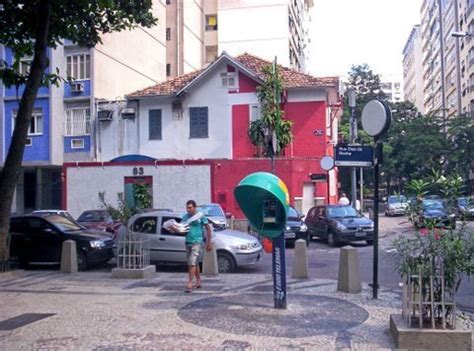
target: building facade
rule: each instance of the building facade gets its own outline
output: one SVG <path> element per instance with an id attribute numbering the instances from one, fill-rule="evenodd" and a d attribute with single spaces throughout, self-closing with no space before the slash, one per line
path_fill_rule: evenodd
<path id="1" fill-rule="evenodd" d="M 381 76 L 380 83 L 381 89 L 385 95 L 386 100 L 393 103 L 403 101 L 404 94 L 403 93 L 403 88 L 402 81 L 401 77 L 393 76 Z"/>
<path id="2" fill-rule="evenodd" d="M 308 23 L 310 19 L 309 11 L 313 4 L 313 0 L 209 0 L 203 1 L 167 0 L 167 36 L 169 45 L 167 51 L 167 72 L 169 77 L 175 77 L 195 70 L 214 61 L 224 51 L 235 56 L 248 52 L 271 61 L 276 56 L 282 65 L 304 72 L 309 55 L 309 43 Z"/>
<path id="3" fill-rule="evenodd" d="M 421 34 L 420 25 L 415 25 L 412 30 L 406 43 L 403 52 L 403 80 L 404 84 L 403 88 L 404 94 L 404 100 L 412 102 L 420 113 L 424 114 L 423 91 L 423 74 L 421 42 Z"/>
<path id="4" fill-rule="evenodd" d="M 165 23 L 160 21 L 157 27 L 105 34 L 102 38 L 102 43 L 91 49 L 81 47 L 67 40 L 56 48 L 47 50 L 50 63 L 48 71 L 59 69 L 60 74 L 74 78 L 71 83 L 60 82 L 59 86 L 40 87 L 36 100 L 23 160 L 23 167 L 17 187 L 12 212 L 22 213 L 37 209 L 61 208 L 62 166 L 64 162 L 97 161 L 100 148 L 97 137 L 107 126 L 100 122 L 105 113 L 100 113 L 102 102 L 123 97 L 128 92 L 165 80 L 166 45 L 165 34 Z M 2 85 L 0 100 L 1 140 L 0 167 L 3 165 L 11 140 L 18 103 L 18 99 L 24 88 L 7 88 Z M 166 16 L 165 2 L 153 1 L 153 14 L 160 19 Z M 0 46 L 0 55 L 8 65 L 12 65 L 14 54 L 9 48 Z M 19 68 L 22 75 L 27 73 L 31 58 L 24 58 Z"/>
<path id="5" fill-rule="evenodd" d="M 249 54 L 234 56 L 225 53 L 204 69 L 186 74 L 128 95 L 125 104 L 134 107 L 136 114 L 134 119 L 129 119 L 128 132 L 136 137 L 137 154 L 124 163 L 122 158 L 116 158 L 97 163 L 69 163 L 65 165 L 66 186 L 64 202 L 66 208 L 76 214 L 80 206 L 97 207 L 97 193 L 105 191 L 111 202 L 117 192 L 125 192 L 134 183 L 146 184 L 151 192 L 154 207 L 180 209 L 186 199 L 178 195 L 185 189 L 200 202 L 217 202 L 237 217 L 241 217 L 242 213 L 234 199 L 232 191 L 239 181 L 251 171 L 271 171 L 271 163 L 269 159 L 258 157 L 259 150 L 251 144 L 248 134 L 250 122 L 260 118 L 260 108 L 256 90 L 263 80 L 262 68 L 270 62 Z M 337 178 L 335 170 L 328 172 L 322 170 L 318 162 L 324 155 L 333 155 L 333 146 L 337 139 L 337 122 L 342 113 L 338 77 L 317 78 L 280 66 L 284 89 L 282 107 L 285 117 L 293 122 L 293 142 L 285 149 L 282 157 L 276 161 L 276 172 L 288 185 L 292 203 L 305 212 L 316 203 L 335 202 L 337 193 Z M 82 178 L 104 179 L 81 190 L 74 179 L 80 174 Z M 311 174 L 322 174 L 326 176 L 326 182 L 312 182 Z M 110 144 L 119 142 L 104 136 Z M 110 125 L 116 124 L 119 119 L 115 119 Z"/>

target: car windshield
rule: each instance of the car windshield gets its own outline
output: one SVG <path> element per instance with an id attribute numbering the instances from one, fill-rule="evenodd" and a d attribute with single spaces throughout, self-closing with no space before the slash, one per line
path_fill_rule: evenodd
<path id="1" fill-rule="evenodd" d="M 397 203 L 403 203 L 407 202 L 407 198 L 403 195 L 395 195 L 393 196 L 389 196 L 388 199 L 388 203 L 392 204 Z"/>
<path id="2" fill-rule="evenodd" d="M 339 206 L 337 207 L 328 207 L 327 209 L 328 217 L 331 218 L 348 218 L 346 217 L 353 218 L 362 217 L 360 213 L 350 206 Z"/>
<path id="3" fill-rule="evenodd" d="M 223 217 L 225 216 L 223 211 L 221 207 L 218 205 L 202 205 L 198 207 L 197 210 L 202 213 L 206 216 L 217 217 Z"/>
<path id="4" fill-rule="evenodd" d="M 78 219 L 78 222 L 112 222 L 112 220 L 110 216 L 107 212 L 108 211 L 86 211 L 82 213 Z"/>
<path id="5" fill-rule="evenodd" d="M 467 199 L 468 198 L 458 198 L 458 204 L 463 207 L 467 207 L 469 203 Z"/>
<path id="6" fill-rule="evenodd" d="M 293 207 L 289 207 L 288 213 L 288 217 L 291 218 L 299 218 L 300 216 L 298 212 Z"/>
<path id="7" fill-rule="evenodd" d="M 423 209 L 426 210 L 444 210 L 444 206 L 442 202 L 440 201 L 423 201 Z"/>
<path id="8" fill-rule="evenodd" d="M 48 221 L 64 232 L 69 232 L 83 230 L 83 228 L 77 224 L 62 216 L 58 215 L 51 215 L 46 218 Z"/>

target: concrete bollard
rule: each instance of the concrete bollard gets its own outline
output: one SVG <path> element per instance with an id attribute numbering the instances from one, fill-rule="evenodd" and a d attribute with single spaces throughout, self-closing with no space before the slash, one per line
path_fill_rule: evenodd
<path id="1" fill-rule="evenodd" d="M 77 255 L 76 242 L 72 240 L 65 240 L 62 245 L 62 249 L 61 264 L 60 271 L 64 273 L 78 273 Z"/>
<path id="2" fill-rule="evenodd" d="M 338 286 L 337 290 L 342 292 L 351 293 L 360 293 L 362 289 L 359 271 L 359 265 L 358 254 L 357 249 L 351 246 L 346 246 L 340 249 L 339 265 L 338 282 Z"/>
<path id="3" fill-rule="evenodd" d="M 202 274 L 206 276 L 217 276 L 218 274 L 218 265 L 216 248 L 214 243 L 211 244 L 213 250 L 207 251 L 205 247 L 204 248 L 203 262 L 202 269 Z"/>
<path id="4" fill-rule="evenodd" d="M 294 254 L 293 278 L 298 279 L 309 279 L 308 269 L 308 265 L 307 250 L 306 241 L 302 239 L 298 239 L 295 243 Z"/>

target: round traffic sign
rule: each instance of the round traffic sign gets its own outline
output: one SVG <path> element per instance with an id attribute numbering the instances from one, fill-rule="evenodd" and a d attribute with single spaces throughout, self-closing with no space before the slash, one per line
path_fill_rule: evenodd
<path id="1" fill-rule="evenodd" d="M 334 168 L 334 159 L 330 156 L 325 156 L 321 159 L 320 163 L 321 167 L 325 170 L 328 171 Z"/>
<path id="2" fill-rule="evenodd" d="M 390 125 L 392 116 L 391 115 L 391 110 L 387 103 L 377 100 L 370 100 L 364 107 L 361 118 L 362 126 L 363 128 L 369 135 L 374 137 L 382 135 L 386 133 Z"/>

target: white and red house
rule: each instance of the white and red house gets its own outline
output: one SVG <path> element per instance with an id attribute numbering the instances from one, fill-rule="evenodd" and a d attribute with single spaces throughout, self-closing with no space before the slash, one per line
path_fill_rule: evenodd
<path id="1" fill-rule="evenodd" d="M 192 198 L 199 202 L 217 202 L 238 218 L 243 216 L 233 197 L 233 189 L 244 176 L 254 171 L 270 171 L 270 160 L 256 157 L 257 150 L 250 142 L 248 131 L 250 121 L 259 117 L 259 104 L 256 90 L 263 78 L 262 68 L 272 63 L 246 53 L 236 57 L 223 53 L 215 62 L 202 69 L 127 95 L 127 106 L 135 106 L 136 116 L 133 120 L 127 119 L 127 135 L 135 137 L 133 151 L 138 157 L 120 158 L 113 161 L 64 164 L 63 206 L 75 215 L 85 209 L 98 207 L 97 193 L 103 190 L 112 202 L 117 192 L 125 192 L 125 197 L 130 191 L 130 184 L 141 182 L 149 185 L 155 208 L 165 208 L 182 209 L 186 200 Z M 283 179 L 288 186 L 292 203 L 305 212 L 317 202 L 335 202 L 337 195 L 337 175 L 335 170 L 328 172 L 321 169 L 319 162 L 324 155 L 333 155 L 333 147 L 337 138 L 337 122 L 342 113 L 339 77 L 318 78 L 279 66 L 283 82 L 282 108 L 285 118 L 293 121 L 293 141 L 284 151 L 284 155 L 276 161 L 276 174 Z M 123 139 L 113 136 L 100 140 L 99 145 L 107 143 L 123 143 Z M 315 174 L 329 174 L 328 181 L 313 182 L 310 176 Z M 121 144 L 115 149 L 124 150 Z"/>

